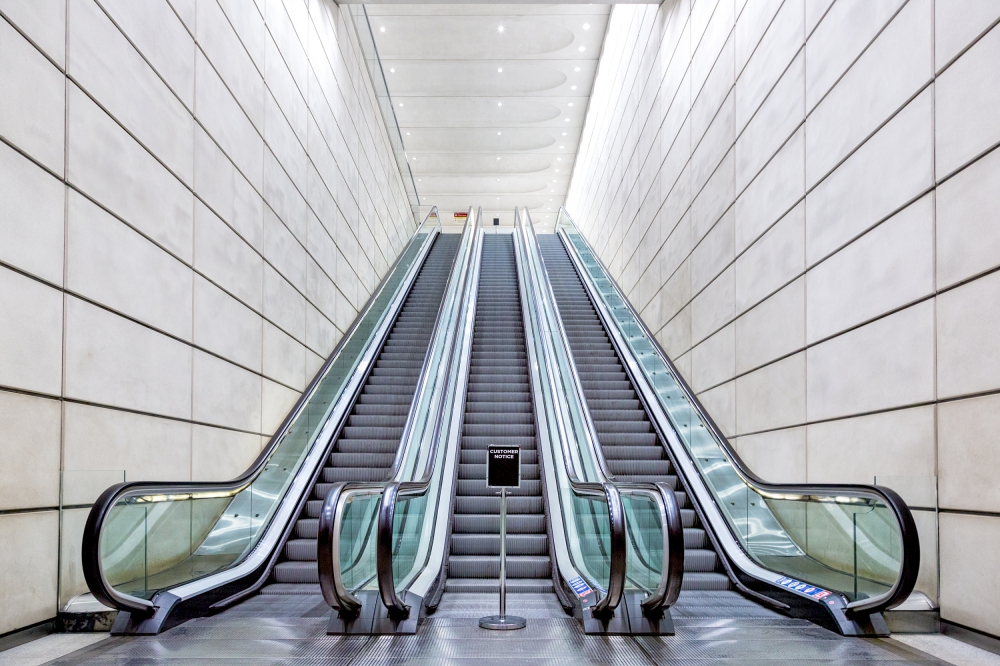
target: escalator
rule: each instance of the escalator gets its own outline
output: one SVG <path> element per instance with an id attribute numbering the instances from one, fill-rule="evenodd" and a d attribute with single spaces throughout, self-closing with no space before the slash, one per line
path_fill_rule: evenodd
<path id="1" fill-rule="evenodd" d="M 615 478 L 627 482 L 665 482 L 677 493 L 684 529 L 684 589 L 705 590 L 729 590 L 730 582 L 686 494 L 678 489 L 678 477 L 621 361 L 558 235 L 538 235 L 538 242 L 552 289 L 569 342 L 588 406 L 608 468 Z"/>
<path id="2" fill-rule="evenodd" d="M 450 552 L 447 563 L 446 592 L 496 592 L 499 588 L 500 520 L 500 499 L 496 490 L 486 486 L 487 447 L 491 444 L 519 445 L 521 452 L 522 472 L 520 488 L 508 493 L 507 584 L 508 592 L 551 592 L 553 588 L 541 478 L 539 470 L 533 407 L 512 235 L 487 235 L 483 241 L 482 260 L 462 433 Z"/>
<path id="3" fill-rule="evenodd" d="M 263 591 L 266 595 L 317 594 L 318 512 L 328 491 L 349 482 L 381 486 L 404 462 L 397 452 L 412 418 L 418 387 L 426 384 L 429 351 L 451 325 L 440 325 L 452 303 L 445 304 L 446 287 L 461 282 L 467 265 L 457 258 L 461 236 L 442 233 L 437 209 L 433 207 L 327 360 L 259 456 L 241 477 L 223 482 L 161 481 L 116 484 L 103 492 L 90 511 L 83 535 L 82 559 L 85 579 L 96 601 L 119 611 L 112 634 L 155 634 L 194 617 L 213 614 Z"/>
<path id="4" fill-rule="evenodd" d="M 318 520 L 323 501 L 333 484 L 339 482 L 376 482 L 386 480 L 391 474 L 416 387 L 460 239 L 459 234 L 442 234 L 437 237 L 355 403 L 311 492 L 311 497 L 297 518 L 292 536 L 286 543 L 281 558 L 274 568 L 272 578 L 274 584 L 264 589 L 265 593 L 304 591 L 297 585 L 318 584 L 317 553 Z"/>

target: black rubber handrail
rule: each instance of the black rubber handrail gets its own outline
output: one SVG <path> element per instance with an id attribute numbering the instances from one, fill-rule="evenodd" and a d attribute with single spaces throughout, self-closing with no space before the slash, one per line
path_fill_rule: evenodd
<path id="1" fill-rule="evenodd" d="M 429 367 L 433 342 L 437 337 L 448 298 L 446 293 L 442 300 L 421 373 L 420 384 L 411 403 L 411 409 L 395 459 L 391 480 L 386 482 L 348 482 L 337 484 L 330 490 L 325 498 L 318 525 L 318 558 L 320 586 L 326 602 L 344 617 L 352 617 L 360 612 L 362 605 L 344 583 L 339 554 L 340 525 L 348 498 L 355 495 L 380 495 L 379 511 L 376 515 L 376 567 L 380 596 L 392 617 L 407 616 L 410 609 L 399 597 L 395 590 L 392 566 L 392 534 L 396 500 L 399 495 L 420 494 L 428 489 L 439 440 L 440 415 L 435 415 L 436 420 L 431 452 L 427 455 L 423 474 L 417 481 L 401 482 L 396 479 L 413 435 L 414 411 L 426 389 L 428 380 L 438 370 Z M 458 296 L 455 307 L 461 310 L 466 298 L 466 289 L 478 239 L 474 238 L 465 265 L 461 269 Z M 481 208 L 477 217 L 468 215 L 464 234 L 475 233 L 481 213 Z M 443 357 L 448 359 L 444 377 L 450 373 L 452 355 L 447 349 Z"/>
<path id="2" fill-rule="evenodd" d="M 537 239 L 529 212 L 526 208 L 523 225 L 526 240 L 531 239 L 535 254 L 542 271 L 542 287 L 556 321 L 554 328 L 564 349 L 570 372 L 570 380 L 589 434 L 591 450 L 606 485 L 615 487 L 619 505 L 621 493 L 646 495 L 657 505 L 664 541 L 663 558 L 660 580 L 656 588 L 642 603 L 643 612 L 652 616 L 660 615 L 677 600 L 683 581 L 683 527 L 680 521 L 680 510 L 673 492 L 664 492 L 661 484 L 617 481 L 609 469 L 586 401 L 578 371 L 549 279 L 547 268 L 537 245 Z M 615 544 L 612 540 L 611 569 L 607 607 L 600 609 L 606 613 L 612 611 L 620 602 L 621 592 L 616 599 L 611 594 L 612 585 L 623 592 L 627 575 L 626 562 L 622 561 L 620 568 L 614 566 L 616 559 Z M 622 549 L 627 549 L 623 526 Z"/>
<path id="3" fill-rule="evenodd" d="M 234 495 L 251 484 L 263 470 L 295 420 L 312 398 L 317 387 L 377 298 L 411 246 L 406 245 L 373 292 L 349 329 L 345 333 L 256 459 L 245 472 L 233 480 L 221 482 L 161 481 L 153 482 L 141 481 L 115 484 L 104 491 L 92 506 L 85 525 L 82 543 L 82 564 L 85 580 L 95 599 L 107 606 L 143 617 L 152 615 L 156 609 L 154 601 L 119 593 L 107 580 L 104 574 L 100 550 L 100 538 L 110 511 L 123 497 L 162 494 L 176 495 L 210 493 L 221 493 Z M 414 261 L 414 265 L 419 267 L 429 252 L 432 242 L 427 241 Z M 416 242 L 416 235 L 432 216 L 438 217 L 438 208 L 434 206 L 417 229 L 411 242 Z M 408 293 L 420 269 L 413 271 L 408 283 L 399 288 Z M 225 571 L 216 571 L 208 576 L 221 574 Z M 374 339 L 370 344 L 382 344 Z M 432 237 L 438 230 L 431 230 Z M 404 297 L 398 304 L 401 308 Z"/>
<path id="4" fill-rule="evenodd" d="M 916 527 L 910 509 L 896 492 L 884 486 L 857 484 L 779 484 L 766 482 L 749 469 L 672 362 L 618 286 L 611 278 L 609 272 L 582 233 L 578 232 L 580 237 L 615 289 L 616 293 L 657 353 L 665 363 L 688 400 L 721 447 L 739 476 L 762 497 L 786 495 L 800 496 L 804 499 L 815 499 L 833 497 L 853 497 L 880 501 L 892 511 L 900 530 L 902 550 L 900 572 L 894 585 L 887 594 L 849 603 L 844 611 L 848 617 L 872 614 L 887 610 L 903 602 L 913 591 L 919 570 L 920 548 Z M 577 250 L 563 230 L 558 231 L 589 296 L 606 328 L 610 331 L 615 324 L 609 321 L 601 300 L 594 295 L 590 276 L 582 265 Z M 643 396 L 643 401 L 655 416 L 665 418 L 672 429 L 672 424 L 657 401 L 652 401 Z M 615 335 L 608 335 L 619 354 L 631 355 L 628 349 L 622 349 Z M 624 364 L 635 385 L 646 380 L 641 373 L 636 378 L 628 364 Z M 560 207 L 560 212 L 572 221 L 566 210 Z M 735 542 L 739 545 L 739 540 L 734 533 Z"/>

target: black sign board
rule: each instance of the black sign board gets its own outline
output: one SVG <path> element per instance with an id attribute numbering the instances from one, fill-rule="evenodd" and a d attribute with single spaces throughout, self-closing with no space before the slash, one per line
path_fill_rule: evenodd
<path id="1" fill-rule="evenodd" d="M 488 467 L 487 471 L 488 487 L 519 487 L 520 481 L 520 450 L 518 445 L 488 445 Z"/>
<path id="2" fill-rule="evenodd" d="M 494 217 L 493 220 L 493 225 L 495 226 L 499 226 L 500 221 L 499 217 Z"/>

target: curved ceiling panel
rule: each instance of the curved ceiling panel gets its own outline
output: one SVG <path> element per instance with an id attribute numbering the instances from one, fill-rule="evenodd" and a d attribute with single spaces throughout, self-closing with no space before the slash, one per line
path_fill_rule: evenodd
<path id="1" fill-rule="evenodd" d="M 479 95 L 516 96 L 527 93 L 536 93 L 554 90 L 567 81 L 567 75 L 555 67 L 539 62 L 511 61 L 445 61 L 425 60 L 401 61 L 383 63 L 396 71 L 387 75 L 391 95 L 396 98 L 414 95 L 423 96 L 445 95 L 450 96 L 475 96 Z"/>
<path id="2" fill-rule="evenodd" d="M 395 110 L 398 121 L 402 127 L 473 127 L 512 126 L 546 122 L 560 117 L 563 112 L 561 107 L 550 102 L 532 98 L 507 97 L 500 99 L 489 97 L 411 97 L 406 99 L 401 107 L 397 101 Z"/>
<path id="3" fill-rule="evenodd" d="M 388 59 L 406 58 L 459 59 L 530 58 L 554 53 L 573 45 L 577 38 L 572 30 L 556 22 L 537 17 L 447 16 L 399 16 L 395 17 L 381 17 L 372 24 L 377 33 L 378 46 L 381 56 Z M 590 31 L 580 30 L 581 36 L 580 42 L 593 42 Z"/>
<path id="4" fill-rule="evenodd" d="M 462 175 L 464 176 L 423 176 L 420 190 L 421 195 L 436 196 L 440 195 L 445 196 L 460 193 L 492 195 L 503 194 L 535 194 L 542 193 L 549 184 L 542 178 L 475 176 Z"/>
<path id="5" fill-rule="evenodd" d="M 478 152 L 499 153 L 518 151 L 540 150 L 555 145 L 556 139 L 550 131 L 519 128 L 502 131 L 495 131 L 491 128 L 476 129 L 472 128 L 428 128 L 414 131 L 406 139 L 406 147 L 411 159 L 419 161 L 419 153 L 423 151 L 446 153 Z"/>
<path id="6" fill-rule="evenodd" d="M 415 174 L 419 177 L 437 175 L 487 175 L 530 174 L 544 171 L 550 168 L 556 159 L 546 154 L 523 153 L 505 154 L 501 156 L 474 154 L 459 154 L 419 153 L 417 162 L 411 164 Z"/>

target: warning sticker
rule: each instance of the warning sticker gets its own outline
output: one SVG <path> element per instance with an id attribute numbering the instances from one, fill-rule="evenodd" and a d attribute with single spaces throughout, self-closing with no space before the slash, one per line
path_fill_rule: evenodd
<path id="1" fill-rule="evenodd" d="M 569 585 L 577 596 L 578 598 L 582 598 L 591 593 L 592 591 L 591 587 L 580 577 L 575 578 L 567 581 Z"/>
<path id="2" fill-rule="evenodd" d="M 829 596 L 832 592 L 791 578 L 781 577 L 776 581 L 778 585 L 791 589 L 816 599 L 823 599 Z"/>

